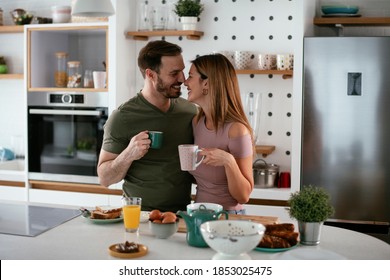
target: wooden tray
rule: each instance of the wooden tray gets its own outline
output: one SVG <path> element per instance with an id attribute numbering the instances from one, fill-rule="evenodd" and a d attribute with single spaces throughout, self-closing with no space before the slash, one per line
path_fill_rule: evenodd
<path id="1" fill-rule="evenodd" d="M 260 223 L 264 225 L 272 224 L 276 224 L 280 222 L 278 217 L 266 216 L 243 215 L 231 214 L 229 214 L 229 219 L 232 220 L 249 220 Z M 187 232 L 186 227 L 186 225 L 184 219 L 180 218 L 178 228 L 178 232 Z"/>

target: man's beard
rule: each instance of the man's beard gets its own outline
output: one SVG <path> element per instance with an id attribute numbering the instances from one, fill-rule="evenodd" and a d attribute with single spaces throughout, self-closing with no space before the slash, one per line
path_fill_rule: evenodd
<path id="1" fill-rule="evenodd" d="M 165 97 L 168 98 L 176 98 L 180 97 L 182 93 L 181 91 L 177 91 L 176 89 L 172 88 L 172 85 L 168 86 L 163 83 L 162 79 L 158 76 L 157 84 L 155 89 Z"/>

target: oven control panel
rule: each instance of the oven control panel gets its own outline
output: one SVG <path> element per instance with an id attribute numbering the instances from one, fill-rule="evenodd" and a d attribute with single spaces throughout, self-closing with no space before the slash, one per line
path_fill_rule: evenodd
<path id="1" fill-rule="evenodd" d="M 84 102 L 84 95 L 82 94 L 50 94 L 49 99 L 49 103 L 52 104 L 64 103 L 67 104 L 83 104 Z"/>

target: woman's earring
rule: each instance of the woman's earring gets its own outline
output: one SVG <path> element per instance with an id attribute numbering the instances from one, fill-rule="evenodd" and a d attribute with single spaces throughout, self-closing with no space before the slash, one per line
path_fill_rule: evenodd
<path id="1" fill-rule="evenodd" d="M 203 89 L 202 94 L 203 96 L 204 94 L 204 96 L 208 94 L 208 89 Z"/>

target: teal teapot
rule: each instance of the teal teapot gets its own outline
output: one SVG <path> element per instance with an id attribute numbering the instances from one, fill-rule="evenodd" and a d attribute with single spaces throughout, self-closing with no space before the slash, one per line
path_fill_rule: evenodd
<path id="1" fill-rule="evenodd" d="M 205 222 L 213 220 L 218 220 L 221 214 L 225 214 L 225 219 L 228 219 L 228 211 L 216 211 L 206 208 L 202 203 L 197 210 L 193 210 L 190 214 L 185 211 L 178 210 L 177 215 L 183 218 L 186 224 L 187 231 L 186 238 L 187 242 L 190 246 L 199 247 L 208 247 L 207 243 L 203 239 L 200 229 L 200 225 Z"/>

